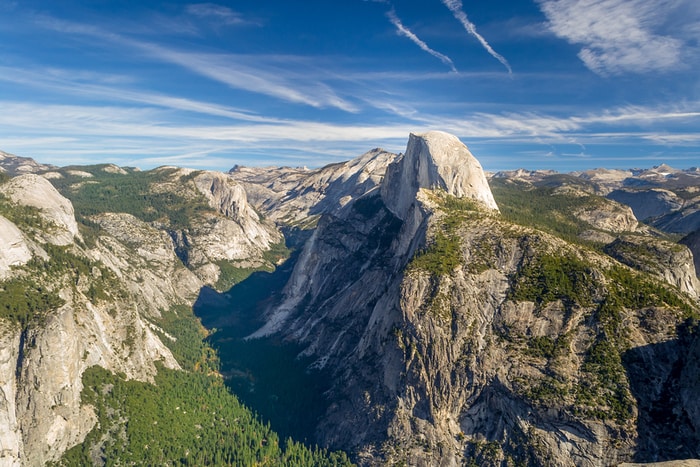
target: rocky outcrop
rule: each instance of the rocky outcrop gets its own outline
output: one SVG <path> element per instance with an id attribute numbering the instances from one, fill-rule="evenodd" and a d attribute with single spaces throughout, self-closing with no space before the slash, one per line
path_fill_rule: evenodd
<path id="1" fill-rule="evenodd" d="M 700 293 L 700 283 L 696 275 L 693 255 L 688 247 L 656 238 L 650 237 L 627 235 L 619 238 L 605 247 L 605 252 L 621 262 L 636 269 L 650 273 L 672 285 L 676 286 L 681 291 L 697 297 Z"/>
<path id="2" fill-rule="evenodd" d="M 109 307 L 94 306 L 89 302 L 80 300 L 76 306 L 67 305 L 50 314 L 44 326 L 28 329 L 20 346 L 14 350 L 22 357 L 18 368 L 16 410 L 23 443 L 23 465 L 42 465 L 49 461 L 57 460 L 65 450 L 82 441 L 97 421 L 91 406 L 81 405 L 82 374 L 89 366 L 98 365 L 115 372 L 123 372 L 131 379 L 150 380 L 156 372 L 155 361 L 161 361 L 166 367 L 180 368 L 171 354 L 136 311 L 125 304 L 115 313 L 113 304 Z M 71 292 L 64 290 L 64 296 Z"/>
<path id="3" fill-rule="evenodd" d="M 21 332 L 20 327 L 0 318 L 0 465 L 11 467 L 17 467 L 21 466 L 20 456 L 23 451 L 23 442 L 18 422 L 16 401 L 18 388 L 16 377 L 16 372 L 19 356 Z"/>
<path id="4" fill-rule="evenodd" d="M 452 466 L 471 460 L 482 466 L 509 464 L 598 466 L 633 460 L 641 439 L 638 428 L 661 399 L 649 399 L 649 404 L 636 406 L 635 396 L 653 362 L 653 373 L 664 381 L 681 362 L 682 343 L 664 355 L 664 342 L 675 339 L 684 319 L 680 305 L 669 305 L 658 297 L 695 309 L 696 305 L 675 289 L 641 277 L 614 259 L 530 228 L 512 224 L 502 219 L 480 177 L 465 183 L 468 174 L 456 173 L 457 162 L 450 155 L 466 151 L 445 134 L 412 135 L 407 152 L 389 167 L 381 186 L 352 201 L 334 215 L 323 216 L 303 251 L 279 302 L 268 311 L 266 324 L 251 337 L 274 335 L 302 347 L 301 355 L 311 358 L 310 369 L 321 368 L 330 373 L 329 406 L 316 431 L 319 443 L 351 450 L 361 465 L 407 464 L 421 466 Z M 691 265 L 688 251 L 663 244 L 654 262 L 668 262 L 653 273 L 691 293 L 686 270 L 678 274 L 677 265 Z M 603 218 L 606 230 L 620 230 L 619 220 L 633 220 L 624 208 L 620 219 Z M 692 436 L 679 439 L 692 455 L 698 455 Z M 629 362 L 624 360 L 627 349 L 638 349 L 643 358 Z M 692 412 L 692 404 L 676 400 L 673 411 Z M 649 458 L 661 452 L 651 446 L 644 454 Z M 618 290 L 621 286 L 633 288 L 629 296 Z M 697 397 L 691 383 L 683 386 Z"/>
<path id="5" fill-rule="evenodd" d="M 77 227 L 71 203 L 45 184 L 50 182 L 32 175 L 22 175 L 11 180 L 1 187 L 12 198 L 39 209 L 42 217 L 52 223 L 16 225 L 0 217 L 0 234 L 4 239 L 0 247 L 4 261 L 13 268 L 4 270 L 5 279 L 28 280 L 26 287 L 32 287 L 33 280 L 41 286 L 41 293 L 49 293 L 58 298 L 51 301 L 53 308 L 36 310 L 37 316 L 29 316 L 21 323 L 0 317 L 0 459 L 4 465 L 41 465 L 59 458 L 65 450 L 82 441 L 97 421 L 91 407 L 81 404 L 82 374 L 89 367 L 98 365 L 132 379 L 151 380 L 156 372 L 156 361 L 170 368 L 180 368 L 170 351 L 156 335 L 152 321 L 158 318 L 162 309 L 167 309 L 176 304 L 192 304 L 203 283 L 177 259 L 170 236 L 127 214 L 105 214 L 92 220 L 103 228 L 89 247 L 75 244 Z M 45 264 L 27 263 L 33 251 Z M 46 241 L 66 246 L 57 250 L 40 243 Z M 35 241 L 25 240 L 27 234 L 20 227 L 35 237 Z"/>
<path id="6" fill-rule="evenodd" d="M 303 168 L 259 168 L 235 167 L 230 172 L 230 176 L 244 185 L 250 202 L 269 218 L 282 225 L 303 225 L 322 213 L 335 214 L 351 200 L 359 197 L 377 187 L 383 178 L 388 164 L 398 156 L 378 148 L 370 151 L 359 157 L 349 161 L 330 165 L 314 170 Z"/>
<path id="7" fill-rule="evenodd" d="M 5 172 L 12 176 L 20 175 L 30 173 L 36 173 L 56 168 L 52 165 L 38 163 L 34 159 L 27 157 L 22 157 L 0 151 L 0 172 Z"/>
<path id="8" fill-rule="evenodd" d="M 50 182 L 44 178 L 37 175 L 29 174 L 15 177 L 0 187 L 0 191 L 14 202 L 21 205 L 38 208 L 42 216 L 52 227 L 43 230 L 43 234 L 48 242 L 58 245 L 67 245 L 73 243 L 75 236 L 80 237 L 72 204 L 56 190 Z"/>
<path id="9" fill-rule="evenodd" d="M 0 279 L 6 276 L 13 266 L 21 266 L 31 259 L 32 255 L 31 251 L 22 232 L 11 222 L 0 215 Z"/>
<path id="10" fill-rule="evenodd" d="M 576 172 L 572 174 L 589 181 L 595 184 L 599 189 L 601 195 L 606 195 L 611 191 L 618 188 L 623 184 L 625 180 L 633 176 L 633 172 L 629 170 L 610 169 L 600 168 L 580 172 Z"/>
<path id="11" fill-rule="evenodd" d="M 415 202 L 419 189 L 424 188 L 445 190 L 448 194 L 459 198 L 466 197 L 480 202 L 490 209 L 498 210 L 481 165 L 462 142 L 454 136 L 443 132 L 433 131 L 418 135 L 410 134 L 406 153 L 388 167 L 385 179 L 381 186 L 381 193 L 386 206 L 398 217 L 404 220 L 410 208 Z"/>
<path id="12" fill-rule="evenodd" d="M 683 205 L 683 201 L 676 194 L 671 191 L 666 189 L 655 188 L 647 190 L 621 189 L 610 192 L 607 196 L 609 198 L 631 207 L 636 217 L 641 220 L 661 216 L 678 209 Z"/>
<path id="13" fill-rule="evenodd" d="M 685 234 L 700 230 L 700 196 L 694 196 L 696 197 L 684 200 L 683 206 L 679 209 L 655 219 L 650 223 L 655 227 L 663 231 L 668 232 Z"/>
<path id="14" fill-rule="evenodd" d="M 176 255 L 172 240 L 166 232 L 155 228 L 129 214 L 123 213 L 105 213 L 91 218 L 108 234 L 100 238 L 98 247 L 89 252 L 90 256 L 110 269 L 124 284 L 133 295 L 134 299 L 140 306 L 142 313 L 152 316 L 159 316 L 162 309 L 168 309 L 172 304 L 192 302 L 204 283 L 191 271 L 184 266 Z"/>
<path id="15" fill-rule="evenodd" d="M 199 192 L 206 197 L 210 206 L 225 216 L 234 218 L 253 217 L 257 220 L 257 216 L 251 208 L 249 207 L 244 189 L 230 178 L 225 175 L 220 173 L 207 171 L 196 176 L 194 180 L 195 185 Z"/>
<path id="16" fill-rule="evenodd" d="M 272 245 L 281 241 L 282 237 L 273 225 L 262 220 L 248 203 L 245 191 L 242 186 L 224 174 L 212 172 L 202 172 L 194 178 L 195 187 L 205 196 L 210 206 L 224 217 L 204 216 L 203 222 L 197 222 L 184 232 L 182 242 L 189 245 L 190 253 L 187 261 L 196 265 L 204 263 L 207 257 L 209 261 L 226 260 L 241 260 L 259 256 Z"/>
<path id="17" fill-rule="evenodd" d="M 631 208 L 616 202 L 609 201 L 606 203 L 600 203 L 582 208 L 573 213 L 578 219 L 590 224 L 597 229 L 615 233 L 632 232 L 638 231 L 639 223 Z"/>
<path id="18" fill-rule="evenodd" d="M 693 256 L 695 267 L 696 276 L 700 279 L 700 229 L 683 238 L 679 243 L 686 245 L 691 251 Z"/>

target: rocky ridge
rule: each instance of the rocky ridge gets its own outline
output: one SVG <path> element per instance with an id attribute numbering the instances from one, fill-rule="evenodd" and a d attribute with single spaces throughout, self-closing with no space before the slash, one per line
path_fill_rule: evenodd
<path id="1" fill-rule="evenodd" d="M 124 373 L 131 379 L 152 380 L 156 361 L 177 369 L 158 319 L 173 304 L 190 305 L 203 285 L 216 283 L 225 267 L 253 267 L 268 264 L 263 252 L 283 238 L 271 221 L 282 227 L 314 227 L 279 301 L 268 304 L 264 324 L 251 338 L 270 337 L 294 344 L 311 363 L 307 371 L 332 375 L 327 408 L 316 429 L 317 442 L 349 450 L 361 465 L 407 464 L 412 465 L 500 465 L 517 462 L 536 465 L 613 465 L 620 462 L 698 457 L 700 408 L 698 395 L 697 280 L 693 273 L 694 236 L 685 237 L 686 249 L 639 222 L 628 206 L 598 196 L 626 186 L 646 186 L 668 182 L 687 200 L 693 193 L 686 183 L 695 175 L 662 167 L 652 170 L 563 176 L 549 171 L 501 173 L 496 178 L 521 190 L 520 198 L 536 192 L 540 201 L 557 198 L 552 225 L 535 217 L 524 221 L 510 217 L 507 198 L 497 204 L 479 163 L 457 138 L 438 131 L 410 136 L 406 154 L 396 155 L 375 149 L 355 160 L 315 170 L 235 168 L 229 175 L 167 167 L 137 175 L 132 169 L 107 166 L 51 170 L 49 178 L 72 202 L 59 198 L 40 180 L 25 176 L 26 191 L 44 190 L 52 205 L 30 204 L 23 211 L 15 208 L 24 197 L 2 198 L 8 243 L 0 243 L 6 279 L 2 286 L 36 277 L 49 289 L 51 304 L 36 321 L 0 320 L 0 457 L 10 465 L 34 465 L 57 459 L 61 452 L 80 441 L 96 422 L 90 407 L 80 404 L 80 374 L 93 364 Z M 127 203 L 125 213 L 98 197 L 127 185 L 137 201 L 147 197 L 150 204 Z M 78 233 L 67 240 L 71 218 Z M 564 237 L 557 223 L 571 223 Z"/>
<path id="2" fill-rule="evenodd" d="M 649 238 L 629 209 L 613 202 L 598 201 L 611 209 L 602 215 L 583 208 L 577 215 L 611 242 L 610 254 L 572 245 L 552 235 L 502 219 L 478 164 L 472 164 L 464 147 L 453 159 L 454 138 L 440 133 L 410 136 L 407 151 L 388 167 L 382 183 L 332 215 L 323 215 L 303 251 L 279 303 L 268 310 L 267 323 L 251 337 L 276 335 L 303 347 L 302 355 L 312 359 L 311 367 L 331 371 L 330 405 L 315 433 L 321 442 L 351 450 L 361 464 L 458 465 L 471 458 L 481 465 L 499 465 L 503 462 L 567 465 L 608 465 L 638 458 L 649 459 L 673 455 L 652 442 L 653 435 L 641 429 L 669 389 L 678 384 L 694 395 L 692 383 L 679 383 L 673 369 L 682 366 L 680 381 L 696 373 L 682 350 L 698 344 L 683 337 L 685 316 L 698 312 L 697 303 L 679 290 L 695 295 L 697 283 L 688 249 Z M 655 264 L 648 269 L 658 280 L 632 273 L 623 262 L 640 269 L 639 254 L 624 255 L 626 244 L 613 242 L 621 233 L 637 230 L 649 243 L 645 248 Z M 679 456 L 695 457 L 697 417 L 681 422 Z M 693 397 L 675 403 L 674 410 L 682 414 L 694 413 Z M 658 434 L 674 437 L 674 428 L 657 424 Z M 578 188 L 555 192 L 559 196 L 579 196 Z M 634 300 L 624 292 L 628 286 L 643 294 Z M 644 379 L 646 374 L 655 375 L 652 387 Z M 464 179 L 471 190 L 459 191 Z"/>
<path id="3" fill-rule="evenodd" d="M 236 166 L 228 173 L 233 179 L 243 184 L 252 205 L 266 214 L 268 218 L 284 225 L 304 225 L 315 219 L 322 213 L 336 213 L 351 200 L 360 196 L 378 186 L 384 176 L 387 166 L 398 156 L 378 148 L 350 161 L 333 164 L 314 170 L 303 168 L 252 168 Z"/>
<path id="4" fill-rule="evenodd" d="M 35 161 L 34 159 L 26 157 L 21 157 L 1 151 L 0 152 L 0 172 L 4 172 L 12 176 L 30 173 L 35 173 L 50 170 L 56 167 L 52 165 L 42 164 Z"/>
<path id="5" fill-rule="evenodd" d="M 19 175 L 0 184 L 0 206 L 7 217 L 0 216 L 0 272 L 2 276 L 3 314 L 0 318 L 0 419 L 0 463 L 13 466 L 40 465 L 57 460 L 65 450 L 82 441 L 97 421 L 92 407 L 81 403 L 82 373 L 95 364 L 129 379 L 152 381 L 159 364 L 167 368 L 180 368 L 165 342 L 172 338 L 159 325 L 162 313 L 178 305 L 191 306 L 203 285 L 215 283 L 219 276 L 218 261 L 236 260 L 259 265 L 263 251 L 282 238 L 273 225 L 263 223 L 248 204 L 242 188 L 223 174 L 165 170 L 155 175 L 155 182 L 146 185 L 153 195 L 174 198 L 169 193 L 185 193 L 190 203 L 203 206 L 175 230 L 188 239 L 190 260 L 203 250 L 204 263 L 183 264 L 170 220 L 145 221 L 130 213 L 108 211 L 86 215 L 84 208 L 100 207 L 100 200 L 89 194 L 87 203 L 81 205 L 80 224 L 72 202 L 58 192 L 49 180 L 64 183 L 60 186 L 82 203 L 81 190 L 111 181 L 100 177 L 100 172 L 127 182 L 132 172 L 113 166 L 86 170 L 56 169 L 48 179 L 37 175 Z M 21 310 L 27 293 L 41 304 L 26 315 Z M 213 271 L 205 274 L 200 270 L 210 264 Z M 85 186 L 86 173 L 95 183 Z M 152 212 L 146 205 L 145 217 Z"/>

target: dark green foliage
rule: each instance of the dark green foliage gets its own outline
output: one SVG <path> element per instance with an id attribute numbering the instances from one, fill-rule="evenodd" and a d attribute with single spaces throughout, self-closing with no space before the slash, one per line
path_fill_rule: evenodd
<path id="1" fill-rule="evenodd" d="M 424 270 L 439 276 L 451 273 L 463 260 L 461 248 L 462 242 L 457 232 L 458 228 L 473 215 L 484 211 L 477 202 L 470 199 L 453 197 L 443 192 L 437 192 L 433 198 L 439 205 L 444 214 L 441 220 L 441 224 L 437 227 L 435 236 L 430 244 L 418 251 L 408 267 L 409 270 L 414 269 Z"/>
<path id="2" fill-rule="evenodd" d="M 351 465 L 346 455 L 308 447 L 288 439 L 282 448 L 277 434 L 248 410 L 229 391 L 218 374 L 218 355 L 204 340 L 206 332 L 188 307 L 183 306 L 162 312 L 157 324 L 165 331 L 157 333 L 186 371 L 170 370 L 159 366 L 154 385 L 125 379 L 96 366 L 87 370 L 83 376 L 84 389 L 81 402 L 95 406 L 99 423 L 87 436 L 84 442 L 65 453 L 58 465 L 91 465 L 99 461 L 108 465 L 218 465 L 245 466 L 258 465 L 281 466 L 342 466 Z M 283 371 L 276 376 L 281 384 L 286 383 Z M 297 390 L 308 391 L 308 387 L 299 388 L 290 383 Z"/>
<path id="3" fill-rule="evenodd" d="M 30 274 L 21 274 L 9 280 L 0 283 L 0 316 L 10 319 L 25 326 L 35 318 L 42 319 L 46 313 L 61 306 L 65 303 L 54 290 L 39 284 L 68 275 L 71 283 L 76 284 L 80 277 L 90 277 L 90 284 L 86 294 L 89 300 L 95 302 L 108 299 L 116 294 L 122 294 L 120 283 L 112 272 L 98 263 L 76 254 L 70 251 L 69 247 L 56 246 L 48 243 L 41 246 L 51 256 L 47 261 L 37 257 L 33 258 L 22 268 Z M 93 276 L 93 270 L 99 272 L 99 276 Z"/>
<path id="4" fill-rule="evenodd" d="M 123 298 L 127 295 L 114 273 L 99 262 L 93 261 L 72 251 L 70 247 L 53 245 L 48 243 L 41 247 L 49 254 L 50 259 L 46 261 L 39 258 L 33 258 L 27 266 L 36 271 L 37 275 L 56 277 L 67 274 L 73 277 L 73 282 L 77 283 L 80 277 L 88 277 L 90 282 L 86 295 L 94 303 L 101 300 L 107 300 L 114 296 Z"/>
<path id="5" fill-rule="evenodd" d="M 279 243 L 271 245 L 269 249 L 263 252 L 263 258 L 269 262 L 273 265 L 277 265 L 286 260 L 290 257 L 292 250 L 286 244 L 284 240 Z"/>
<path id="6" fill-rule="evenodd" d="M 10 180 L 11 178 L 11 176 L 4 171 L 0 171 L 0 185 Z"/>
<path id="7" fill-rule="evenodd" d="M 557 349 L 557 342 L 548 336 L 539 336 L 531 338 L 528 342 L 528 346 L 526 350 L 526 353 L 532 356 L 550 359 L 554 357 Z"/>
<path id="8" fill-rule="evenodd" d="M 437 232 L 433 241 L 428 247 L 418 252 L 408 267 L 414 269 L 425 270 L 436 275 L 445 275 L 450 273 L 462 262 L 461 251 L 461 243 L 458 237 L 441 232 Z"/>
<path id="9" fill-rule="evenodd" d="M 689 317 L 695 313 L 694 307 L 675 289 L 669 285 L 630 270 L 621 266 L 616 266 L 605 272 L 609 280 L 611 291 L 616 297 L 622 306 L 632 309 L 637 309 L 650 306 L 667 306 L 679 308 Z"/>
<path id="10" fill-rule="evenodd" d="M 622 266 L 615 266 L 596 275 L 592 264 L 569 255 L 539 255 L 527 259 L 513 278 L 513 291 L 511 299 L 532 301 L 541 306 L 553 300 L 561 300 L 567 309 L 573 306 L 594 307 L 590 324 L 595 336 L 585 354 L 578 383 L 573 389 L 574 404 L 569 408 L 577 415 L 625 424 L 634 416 L 633 408 L 635 403 L 630 391 L 628 377 L 620 355 L 629 349 L 629 331 L 624 318 L 630 311 L 651 307 L 669 307 L 682 310 L 688 318 L 694 316 L 696 310 L 679 291 L 667 284 Z M 568 405 L 567 397 L 571 392 L 571 386 L 556 376 L 556 360 L 570 345 L 565 335 L 555 339 L 544 336 L 527 339 L 525 353 L 548 360 L 546 375 L 535 383 L 523 381 L 523 394 L 538 404 L 551 405 L 554 400 Z M 604 275 L 605 280 L 598 283 L 593 279 Z M 516 337 L 510 336 L 511 341 L 516 342 Z"/>
<path id="11" fill-rule="evenodd" d="M 253 273 L 257 271 L 270 271 L 270 268 L 240 268 L 228 261 L 221 260 L 216 262 L 220 269 L 219 277 L 215 286 L 216 290 L 221 291 L 226 291 L 236 284 L 241 282 L 248 278 Z"/>
<path id="12" fill-rule="evenodd" d="M 287 441 L 285 450 L 281 447 L 277 436 L 268 425 L 264 425 L 231 394 L 217 377 L 201 374 L 159 368 L 154 385 L 135 381 L 128 381 L 99 367 L 93 367 L 84 372 L 82 401 L 95 406 L 98 418 L 97 427 L 87 435 L 85 442 L 67 451 L 58 464 L 66 466 L 96 464 L 99 460 L 107 466 L 124 465 L 185 465 L 250 466 L 254 465 L 283 466 L 342 466 L 351 464 L 344 454 L 308 448 L 298 443 Z"/>
<path id="13" fill-rule="evenodd" d="M 546 304 L 555 300 L 561 300 L 566 304 L 587 304 L 591 302 L 591 296 L 595 290 L 595 285 L 590 264 L 571 255 L 564 256 L 540 255 L 525 261 L 523 265 L 517 272 L 512 279 L 514 286 L 511 299 L 518 301 L 532 301 L 542 305 Z"/>
<path id="14" fill-rule="evenodd" d="M 259 339 L 247 340 L 230 338 L 237 330 L 224 329 L 211 336 L 211 342 L 221 357 L 221 372 L 225 376 L 227 384 L 238 397 L 247 405 L 256 409 L 264 420 L 269 420 L 275 430 L 283 437 L 290 436 L 303 440 L 312 439 L 317 421 L 327 408 L 328 402 L 322 394 L 328 389 L 328 380 L 318 371 L 309 372 L 307 368 L 310 362 L 306 359 L 296 358 L 301 349 L 290 345 L 286 345 L 269 339 Z"/>
<path id="15" fill-rule="evenodd" d="M 168 334 L 157 331 L 161 340 L 170 350 L 180 365 L 187 371 L 212 372 L 218 370 L 218 357 L 211 347 L 205 344 L 203 340 L 208 334 L 190 308 L 186 306 L 176 306 L 169 310 L 161 312 L 161 317 L 156 324 Z"/>
<path id="16" fill-rule="evenodd" d="M 577 406 L 575 411 L 584 415 L 604 420 L 612 419 L 622 424 L 633 417 L 633 408 L 635 403 L 629 390 L 629 384 L 625 369 L 622 363 L 620 350 L 617 345 L 603 334 L 597 338 L 588 350 L 582 368 L 583 377 L 577 389 L 576 398 Z"/>
<path id="17" fill-rule="evenodd" d="M 219 279 L 215 285 L 216 290 L 223 292 L 228 290 L 235 285 L 247 279 L 251 274 L 262 271 L 271 273 L 275 270 L 275 265 L 279 264 L 289 258 L 292 250 L 287 247 L 284 242 L 281 242 L 270 246 L 270 249 L 263 252 L 263 259 L 268 263 L 256 268 L 245 268 L 237 267 L 235 263 L 222 260 L 216 262 L 220 269 Z"/>
<path id="18" fill-rule="evenodd" d="M 572 212 L 583 207 L 597 204 L 601 202 L 600 198 L 594 195 L 584 196 L 573 196 L 554 194 L 555 187 L 534 187 L 527 185 L 494 178 L 490 182 L 491 189 L 494 197 L 504 218 L 514 223 L 543 230 L 558 236 L 572 243 L 583 243 L 578 237 L 582 232 L 591 228 L 589 224 L 574 217 Z"/>
<path id="19" fill-rule="evenodd" d="M 41 230 L 45 230 L 50 228 L 47 222 L 41 217 L 39 208 L 15 204 L 0 192 L 0 214 L 15 224 L 19 229 L 28 233 L 35 229 Z"/>
<path id="20" fill-rule="evenodd" d="M 210 209 L 202 196 L 190 199 L 168 191 L 160 193 L 153 192 L 151 185 L 156 182 L 167 180 L 176 169 L 159 169 L 143 172 L 131 172 L 127 174 L 117 174 L 105 172 L 102 166 L 77 167 L 91 173 L 95 176 L 87 179 L 70 175 L 68 171 L 63 172 L 64 178 L 51 180 L 60 192 L 72 201 L 77 217 L 85 217 L 106 212 L 122 212 L 131 214 L 146 222 L 160 221 L 166 223 L 172 229 L 186 228 L 194 216 Z M 178 183 L 185 184 L 197 173 L 181 177 Z"/>
<path id="21" fill-rule="evenodd" d="M 48 312 L 61 306 L 65 303 L 56 292 L 51 291 L 40 285 L 33 280 L 28 278 L 15 278 L 0 283 L 0 317 L 19 323 L 22 327 L 26 327 L 30 321 L 37 319 L 42 319 Z"/>

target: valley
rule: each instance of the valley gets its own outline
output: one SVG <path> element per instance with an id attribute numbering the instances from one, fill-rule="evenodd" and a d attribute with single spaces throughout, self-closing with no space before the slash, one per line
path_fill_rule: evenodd
<path id="1" fill-rule="evenodd" d="M 0 294 L 0 376 L 0 459 L 8 465 L 122 465 L 126 464 L 211 465 L 555 465 L 590 466 L 700 458 L 700 361 L 699 170 L 662 166 L 644 170 L 595 170 L 565 174 L 519 170 L 487 174 L 462 142 L 445 132 L 410 134 L 405 154 L 393 154 L 376 148 L 353 160 L 316 169 L 235 167 L 227 173 L 167 167 L 146 171 L 111 165 L 53 167 L 6 156 L 0 178 Z"/>

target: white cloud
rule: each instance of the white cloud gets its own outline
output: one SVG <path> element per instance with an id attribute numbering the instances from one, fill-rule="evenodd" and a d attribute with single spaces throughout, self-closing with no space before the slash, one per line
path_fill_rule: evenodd
<path id="1" fill-rule="evenodd" d="M 473 113 L 459 118 L 422 115 L 420 121 L 407 119 L 390 124 L 378 125 L 355 123 L 344 124 L 272 119 L 266 122 L 247 122 L 194 125 L 177 120 L 171 113 L 155 108 L 130 108 L 118 107 L 32 104 L 1 100 L 0 127 L 9 138 L 0 138 L 0 147 L 11 152 L 14 148 L 33 147 L 51 155 L 56 152 L 82 154 L 92 152 L 96 154 L 140 154 L 145 157 L 199 152 L 210 153 L 226 148 L 249 149 L 268 155 L 278 153 L 280 157 L 293 151 L 322 152 L 345 151 L 348 159 L 371 147 L 397 141 L 399 151 L 409 133 L 437 129 L 452 132 L 468 141 L 495 142 L 500 145 L 514 142 L 575 144 L 594 141 L 611 143 L 625 139 L 642 139 L 664 144 L 697 144 L 697 136 L 682 128 L 695 128 L 700 120 L 698 103 L 679 108 L 624 107 L 601 112 L 577 115 L 561 116 L 532 112 L 504 113 Z M 671 124 L 681 123 L 683 127 L 674 131 Z M 349 147 L 358 152 L 347 153 Z"/>
<path id="2" fill-rule="evenodd" d="M 680 3 L 676 0 L 537 0 L 541 9 L 549 21 L 548 25 L 553 33 L 571 43 L 583 46 L 578 56 L 590 70 L 602 75 L 619 74 L 630 72 L 641 73 L 659 70 L 669 70 L 681 65 L 683 42 L 680 38 L 662 34 L 659 30 L 675 5 Z"/>
<path id="3" fill-rule="evenodd" d="M 485 38 L 478 33 L 475 26 L 468 18 L 466 14 L 463 10 L 462 0 L 442 0 L 442 3 L 452 12 L 454 16 L 463 26 L 468 33 L 477 39 L 488 53 L 499 61 L 507 70 L 509 74 L 512 74 L 512 70 L 507 60 L 501 55 L 496 52 L 486 40 Z"/>
<path id="4" fill-rule="evenodd" d="M 396 28 L 398 34 L 406 37 L 420 47 L 424 51 L 437 58 L 445 64 L 450 67 L 453 72 L 457 72 L 457 71 L 453 62 L 449 57 L 431 48 L 411 31 L 406 27 L 405 27 L 397 16 L 395 11 L 392 7 L 386 14 L 387 17 Z"/>

